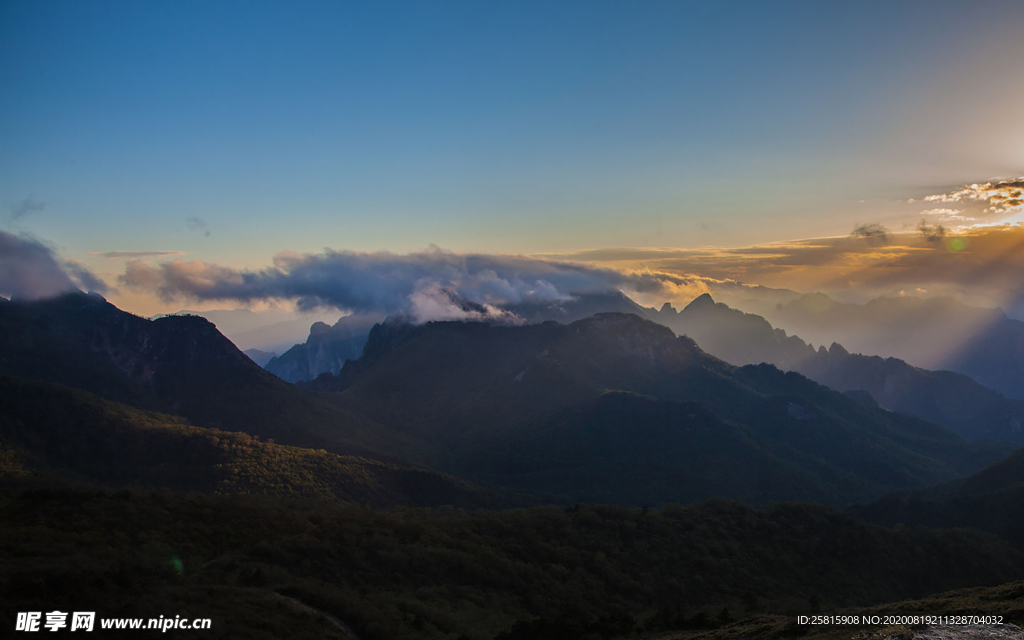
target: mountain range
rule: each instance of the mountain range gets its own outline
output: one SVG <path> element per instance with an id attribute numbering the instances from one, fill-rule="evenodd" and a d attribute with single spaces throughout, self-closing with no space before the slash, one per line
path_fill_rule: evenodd
<path id="1" fill-rule="evenodd" d="M 249 433 L 290 445 L 310 446 L 436 470 L 486 485 L 535 495 L 537 501 L 639 503 L 693 502 L 715 496 L 738 497 L 758 506 L 781 500 L 800 500 L 840 506 L 876 498 L 891 490 L 935 484 L 980 469 L 1010 451 L 1005 445 L 966 442 L 949 431 L 914 418 L 869 407 L 800 376 L 768 366 L 734 367 L 702 351 L 692 340 L 632 314 L 601 314 L 566 325 L 554 322 L 520 326 L 449 322 L 413 326 L 396 320 L 375 325 L 360 359 L 347 363 L 337 376 L 323 375 L 303 391 L 261 370 L 202 318 L 174 316 L 150 321 L 122 312 L 96 296 L 68 295 L 52 301 L 0 304 L 1 373 L 74 386 L 132 406 L 184 416 L 196 426 Z"/>
<path id="2" fill-rule="evenodd" d="M 765 317 L 775 325 L 816 344 L 841 343 L 848 351 L 896 357 L 916 366 L 934 370 L 949 370 L 969 376 L 981 384 L 1012 398 L 1024 399 L 1024 322 L 1009 317 L 1001 310 L 972 307 L 951 298 L 918 298 L 914 297 L 878 298 L 863 304 L 839 303 L 822 294 L 809 294 L 767 311 Z"/>
<path id="3" fill-rule="evenodd" d="M 916 367 L 894 357 L 867 356 L 850 352 L 838 342 L 815 349 L 801 338 L 773 326 L 762 316 L 746 313 L 714 301 L 708 293 L 700 296 L 678 312 L 668 302 L 659 309 L 642 307 L 619 292 L 580 295 L 568 301 L 513 305 L 507 309 L 522 321 L 532 323 L 554 320 L 567 323 L 601 312 L 613 311 L 636 314 L 671 328 L 675 333 L 693 338 L 702 349 L 732 364 L 742 365 L 766 362 L 785 370 L 796 371 L 820 383 L 840 391 L 854 393 L 892 411 L 906 413 L 946 427 L 967 438 L 1001 440 L 1024 445 L 1024 400 L 1009 398 L 961 373 Z M 321 323 L 313 326 L 307 343 L 297 345 L 266 368 L 291 383 L 311 380 L 323 373 L 338 374 L 347 360 L 356 360 L 361 353 L 372 323 L 359 316 L 340 319 L 333 329 Z"/>
<path id="4" fill-rule="evenodd" d="M 1001 440 L 1024 445 L 1024 401 L 1007 397 L 980 384 L 966 375 L 949 371 L 932 371 L 913 366 L 899 359 L 850 353 L 843 345 L 833 342 L 830 348 L 820 347 L 816 350 L 800 338 L 774 327 L 762 317 L 730 308 L 704 294 L 678 312 L 669 305 L 650 313 L 653 319 L 696 340 L 708 352 L 734 364 L 771 363 L 785 370 L 797 371 L 822 384 L 840 391 L 866 391 L 880 405 L 889 410 L 909 414 L 947 427 L 966 438 Z"/>
<path id="5" fill-rule="evenodd" d="M 705 353 L 691 340 L 653 322 L 628 314 L 600 314 L 568 325 L 551 322 L 520 327 L 458 322 L 412 326 L 394 321 L 373 327 L 362 358 L 346 366 L 338 376 L 321 376 L 311 387 L 336 394 L 343 406 L 420 441 L 433 443 L 444 455 L 421 463 L 467 478 L 519 490 L 556 492 L 566 499 L 634 504 L 644 499 L 657 503 L 700 500 L 715 495 L 738 497 L 757 505 L 790 498 L 839 505 L 897 487 L 932 483 L 947 474 L 961 472 L 1009 449 L 999 444 L 969 444 L 948 431 L 908 416 L 868 407 L 796 374 L 786 374 L 771 366 L 735 367 Z"/>

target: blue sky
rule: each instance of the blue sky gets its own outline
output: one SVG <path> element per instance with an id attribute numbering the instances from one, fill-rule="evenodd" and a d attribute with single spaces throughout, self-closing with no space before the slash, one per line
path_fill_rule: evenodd
<path id="1" fill-rule="evenodd" d="M 96 253 L 163 250 L 234 267 L 261 267 L 280 251 L 344 250 L 409 252 L 434 244 L 457 252 L 566 253 L 605 247 L 736 246 L 849 233 L 855 224 L 877 222 L 898 230 L 916 218 L 904 201 L 979 181 L 1024 174 L 1024 70 L 1024 4 L 1017 2 L 463 2 L 7 2 L 0 6 L 0 205 L 7 209 L 6 229 L 37 236 L 97 271 L 121 269 Z"/>

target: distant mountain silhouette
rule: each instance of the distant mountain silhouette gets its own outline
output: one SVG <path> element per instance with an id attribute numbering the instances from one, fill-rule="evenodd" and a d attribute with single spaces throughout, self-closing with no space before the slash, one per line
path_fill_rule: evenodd
<path id="1" fill-rule="evenodd" d="M 947 427 L 964 436 L 974 439 L 989 438 L 1024 444 L 1024 401 L 1007 398 L 964 375 L 948 371 L 931 371 L 914 367 L 899 359 L 852 354 L 838 344 L 816 350 L 799 338 L 773 327 L 762 317 L 732 309 L 704 294 L 678 313 L 668 304 L 658 311 L 650 310 L 649 316 L 679 333 L 690 337 L 711 354 L 738 365 L 766 362 L 787 370 L 797 371 L 822 384 L 840 391 L 865 391 L 880 405 L 890 410 L 910 414 Z"/>
<path id="2" fill-rule="evenodd" d="M 898 487 L 920 486 L 964 473 L 998 457 L 1006 447 L 969 444 L 946 430 L 912 418 L 870 408 L 796 374 L 785 374 L 771 366 L 736 368 L 702 352 L 690 338 L 676 338 L 668 328 L 629 314 L 601 314 L 566 325 L 550 322 L 537 325 L 509 326 L 451 322 L 413 326 L 390 322 L 375 326 L 360 360 L 346 365 L 339 376 L 321 376 L 313 386 L 338 392 L 342 405 L 421 441 L 435 443 L 442 454 L 430 464 L 449 473 L 514 489 L 552 493 L 564 499 L 626 503 L 691 502 L 715 495 L 738 497 L 756 505 L 787 499 L 842 505 Z"/>
<path id="3" fill-rule="evenodd" d="M 341 317 L 332 327 L 319 321 L 311 326 L 309 336 L 305 343 L 295 345 L 283 354 L 268 361 L 264 366 L 268 371 L 289 382 L 296 382 L 313 379 L 323 373 L 337 374 L 348 360 L 357 360 L 361 354 L 369 332 L 373 325 L 383 320 L 384 316 L 363 314 L 355 314 Z"/>
<path id="4" fill-rule="evenodd" d="M 649 309 L 647 313 L 649 318 L 670 328 L 679 335 L 686 335 L 694 340 L 706 351 L 732 364 L 737 365 L 771 363 L 783 369 L 793 369 L 815 353 L 813 348 L 799 338 L 787 335 L 785 331 L 775 329 L 763 317 L 733 309 L 722 303 L 716 303 L 709 294 L 703 294 L 694 300 L 682 310 L 677 312 L 668 302 L 659 310 Z"/>
<path id="5" fill-rule="evenodd" d="M 278 354 L 271 352 L 267 352 L 257 349 L 248 349 L 242 352 L 258 365 L 265 368 L 266 364 L 272 359 L 278 357 Z"/>
<path id="6" fill-rule="evenodd" d="M 1000 310 L 971 307 L 951 298 L 879 298 L 862 305 L 839 303 L 822 294 L 811 294 L 780 306 L 765 316 L 775 324 L 815 344 L 841 343 L 850 351 L 895 357 L 917 366 L 935 370 L 948 370 L 968 375 L 983 385 L 1013 398 L 1024 399 L 1024 322 L 1010 318 Z"/>
<path id="7" fill-rule="evenodd" d="M 305 338 L 308 334 L 310 325 L 315 322 L 335 322 L 340 315 L 338 311 L 317 310 L 309 313 L 302 313 L 281 309 L 273 309 L 258 311 L 241 308 L 226 310 L 180 310 L 170 315 L 196 315 L 206 318 L 216 325 L 217 329 L 243 351 L 254 349 L 281 353 Z M 163 314 L 150 319 L 158 319 Z"/>

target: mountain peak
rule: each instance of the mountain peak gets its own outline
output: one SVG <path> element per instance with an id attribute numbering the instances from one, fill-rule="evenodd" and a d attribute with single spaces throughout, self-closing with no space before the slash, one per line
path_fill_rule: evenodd
<path id="1" fill-rule="evenodd" d="M 704 293 L 695 299 L 684 308 L 684 311 L 688 311 L 714 307 L 716 303 L 715 302 L 709 293 Z"/>
<path id="2" fill-rule="evenodd" d="M 829 349 L 829 354 L 835 356 L 846 356 L 850 354 L 843 346 L 836 342 L 833 342 Z"/>
<path id="3" fill-rule="evenodd" d="M 321 321 L 317 321 L 310 326 L 310 330 L 309 337 L 312 338 L 316 336 L 330 332 L 331 326 Z"/>

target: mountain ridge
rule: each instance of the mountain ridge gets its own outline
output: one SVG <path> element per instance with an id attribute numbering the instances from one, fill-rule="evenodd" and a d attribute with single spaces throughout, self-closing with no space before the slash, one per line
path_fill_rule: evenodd
<path id="1" fill-rule="evenodd" d="M 603 413 L 586 408 L 614 396 L 650 412 L 644 397 L 653 399 L 660 422 L 645 432 L 673 453 L 685 457 L 688 444 L 683 410 L 668 408 L 693 403 L 709 409 L 722 433 L 735 429 L 771 452 L 755 465 L 764 474 L 771 468 L 794 480 L 789 486 L 813 485 L 814 501 L 841 505 L 853 495 L 884 494 L 885 488 L 938 481 L 955 468 L 977 469 L 1009 449 L 1003 445 L 969 445 L 948 431 L 913 418 L 870 408 L 796 374 L 786 374 L 774 368 L 735 367 L 703 352 L 689 337 L 678 337 L 666 326 L 628 314 L 606 313 L 565 325 L 552 322 L 518 327 L 449 322 L 410 326 L 395 322 L 375 326 L 362 358 L 345 366 L 338 376 L 320 376 L 314 386 L 337 394 L 342 405 L 418 439 L 437 443 L 446 454 L 430 465 L 469 478 L 519 489 L 538 488 L 536 460 L 548 459 L 545 472 L 555 493 L 562 482 L 589 500 L 607 500 L 611 494 L 596 492 L 600 472 L 596 462 L 611 451 L 628 452 L 619 441 L 627 432 L 603 429 L 599 446 L 583 437 Z M 619 477 L 654 475 L 636 456 L 617 465 Z M 706 498 L 669 487 L 655 502 Z M 773 495 L 743 496 L 759 503 L 795 498 L 797 493 L 781 491 Z M 731 468 L 753 463 L 753 449 L 741 454 L 739 448 Z M 566 415 L 590 415 L 592 421 L 569 429 Z M 814 469 L 816 483 L 796 481 L 797 469 Z M 952 461 L 969 450 L 980 458 L 964 467 Z M 858 468 L 857 454 L 879 467 Z M 556 461 L 574 459 L 574 472 Z M 483 471 L 493 459 L 503 462 Z"/>

